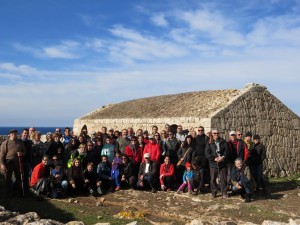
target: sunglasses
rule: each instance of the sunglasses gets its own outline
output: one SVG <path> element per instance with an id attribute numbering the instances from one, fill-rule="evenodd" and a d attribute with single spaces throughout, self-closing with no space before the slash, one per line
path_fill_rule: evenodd
<path id="1" fill-rule="evenodd" d="M 212 133 L 215 134 L 220 134 L 218 133 Z"/>
<path id="2" fill-rule="evenodd" d="M 205 131 L 203 130 L 197 130 L 200 132 L 201 131 Z"/>

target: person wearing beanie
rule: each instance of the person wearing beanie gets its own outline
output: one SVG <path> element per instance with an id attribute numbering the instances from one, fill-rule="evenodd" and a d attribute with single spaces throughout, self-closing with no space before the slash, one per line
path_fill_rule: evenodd
<path id="1" fill-rule="evenodd" d="M 193 172 L 191 164 L 192 163 L 186 162 L 185 165 L 186 170 L 185 171 L 182 178 L 183 179 L 183 183 L 180 186 L 177 191 L 177 193 L 179 193 L 183 192 L 185 187 L 188 186 L 188 191 L 191 195 L 192 191 L 192 188 L 190 180 L 193 178 Z"/>

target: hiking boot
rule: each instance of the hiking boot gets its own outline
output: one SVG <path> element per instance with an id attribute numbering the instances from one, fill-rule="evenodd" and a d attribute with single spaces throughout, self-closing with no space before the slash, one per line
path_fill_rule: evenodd
<path id="1" fill-rule="evenodd" d="M 244 192 L 242 195 L 241 193 L 241 198 L 244 199 L 246 198 L 246 194 Z"/>
<path id="2" fill-rule="evenodd" d="M 265 188 L 263 188 L 262 192 L 264 193 L 262 194 L 269 195 L 270 193 L 270 191 Z"/>
<path id="3" fill-rule="evenodd" d="M 120 186 L 117 186 L 115 189 L 115 191 L 119 191 L 121 189 Z"/>
<path id="4" fill-rule="evenodd" d="M 247 203 L 252 201 L 251 198 L 251 194 L 246 194 L 245 197 L 245 201 L 243 202 Z"/>
<path id="5" fill-rule="evenodd" d="M 156 189 L 154 188 L 152 188 L 151 191 L 152 193 L 156 193 Z"/>
<path id="6" fill-rule="evenodd" d="M 190 195 L 194 194 L 193 193 L 192 190 L 189 190 L 188 193 Z"/>
<path id="7" fill-rule="evenodd" d="M 217 197 L 217 193 L 216 192 L 212 192 L 211 197 L 212 198 L 216 198 Z"/>

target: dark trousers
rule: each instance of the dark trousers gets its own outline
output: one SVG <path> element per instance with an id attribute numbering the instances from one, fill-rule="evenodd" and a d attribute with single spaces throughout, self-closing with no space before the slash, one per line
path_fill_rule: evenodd
<path id="1" fill-rule="evenodd" d="M 155 188 L 156 187 L 156 183 L 155 179 L 152 175 L 148 174 L 149 175 L 144 175 L 143 180 L 142 180 L 144 183 L 144 187 L 148 185 L 149 186 L 152 188 Z M 137 184 L 137 187 L 140 188 L 140 179 Z"/>
<path id="2" fill-rule="evenodd" d="M 172 188 L 174 185 L 174 176 L 166 176 L 162 178 L 160 183 L 163 183 L 166 188 L 169 189 L 167 188 Z"/>
<path id="3" fill-rule="evenodd" d="M 6 165 L 7 171 L 5 175 L 5 181 L 6 185 L 7 193 L 11 193 L 12 191 L 13 186 L 12 183 L 12 176 L 14 173 L 15 179 L 15 186 L 16 190 L 20 190 L 21 186 L 21 182 L 20 169 L 19 162 L 14 160 L 9 160 L 11 161 L 7 161 Z"/>
<path id="4" fill-rule="evenodd" d="M 210 175 L 211 179 L 210 183 L 211 185 L 211 189 L 212 193 L 216 193 L 218 188 L 218 186 L 216 182 L 216 180 L 220 174 L 220 187 L 222 195 L 227 194 L 227 168 L 219 168 L 221 169 L 215 168 L 210 168 Z"/>
<path id="5" fill-rule="evenodd" d="M 232 191 L 242 194 L 242 195 L 246 193 L 247 194 L 251 194 L 252 190 L 251 189 L 251 184 L 247 177 L 243 174 L 241 174 L 240 179 L 238 182 L 242 188 L 243 189 L 238 189 L 234 186 L 232 186 Z"/>
<path id="6" fill-rule="evenodd" d="M 249 165 L 251 174 L 253 177 L 257 185 L 257 187 L 258 189 L 260 185 L 263 188 L 265 188 L 265 182 L 263 174 L 263 164 L 258 164 L 260 165 Z"/>

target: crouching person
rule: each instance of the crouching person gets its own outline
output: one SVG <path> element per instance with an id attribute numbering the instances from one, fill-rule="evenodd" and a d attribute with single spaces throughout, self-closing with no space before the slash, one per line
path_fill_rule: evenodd
<path id="1" fill-rule="evenodd" d="M 94 164 L 91 162 L 90 161 L 87 165 L 87 167 L 84 171 L 83 173 L 85 185 L 91 195 L 95 197 L 97 194 L 97 192 L 100 196 L 102 194 L 102 190 L 100 186 L 101 186 L 101 182 L 98 178 L 96 171 L 94 169 Z"/>
<path id="2" fill-rule="evenodd" d="M 36 165 L 33 170 L 31 178 L 30 185 L 36 198 L 39 199 L 43 196 L 44 196 L 51 194 L 52 196 L 55 191 L 54 186 L 50 175 L 49 156 L 45 155 L 42 158 L 42 162 Z"/>
<path id="3" fill-rule="evenodd" d="M 112 191 L 112 183 L 111 170 L 111 166 L 109 162 L 108 161 L 108 157 L 105 155 L 102 156 L 102 161 L 98 164 L 97 168 L 97 172 L 98 178 L 102 183 L 101 187 L 96 191 L 100 194 L 99 191 L 100 191 L 102 195 L 103 190 L 104 191 Z"/>
<path id="4" fill-rule="evenodd" d="M 193 173 L 192 179 L 191 177 L 190 180 L 189 179 L 191 185 L 192 191 L 191 193 L 194 195 L 198 195 L 196 194 L 201 193 L 201 188 L 203 184 L 203 169 L 201 167 L 201 161 L 196 161 L 195 159 L 192 163 Z"/>
<path id="5" fill-rule="evenodd" d="M 137 177 L 134 173 L 134 166 L 130 159 L 125 155 L 123 155 L 122 158 L 122 162 L 120 172 L 121 181 L 121 185 L 126 188 L 127 187 L 129 187 L 133 189 L 136 189 Z"/>
<path id="6" fill-rule="evenodd" d="M 158 171 L 156 162 L 150 160 L 150 155 L 149 153 L 145 153 L 144 155 L 144 159 L 145 161 L 140 164 L 140 167 L 138 177 L 137 187 L 143 189 L 150 186 L 151 189 L 154 194 L 156 192 L 156 188 L 158 177 L 157 173 Z"/>
<path id="7" fill-rule="evenodd" d="M 82 192 L 84 188 L 84 178 L 82 168 L 80 164 L 80 160 L 78 158 L 74 158 L 72 166 L 67 170 L 67 175 L 68 181 L 71 187 L 70 194 L 78 194 Z"/>
<path id="8" fill-rule="evenodd" d="M 255 185 L 250 181 L 252 180 L 249 168 L 244 166 L 243 164 L 243 160 L 239 158 L 238 157 L 235 161 L 235 165 L 231 172 L 232 189 L 233 193 L 237 193 L 241 194 L 241 198 L 245 198 L 245 202 L 251 202 L 251 195 L 253 188 L 251 187 Z"/>
<path id="9" fill-rule="evenodd" d="M 65 196 L 68 188 L 68 182 L 66 179 L 66 175 L 64 167 L 62 166 L 62 162 L 58 160 L 58 158 L 55 154 L 52 158 L 52 163 L 51 175 L 51 179 L 53 182 L 55 189 L 55 191 L 53 191 L 52 196 L 54 198 L 61 197 Z"/>

